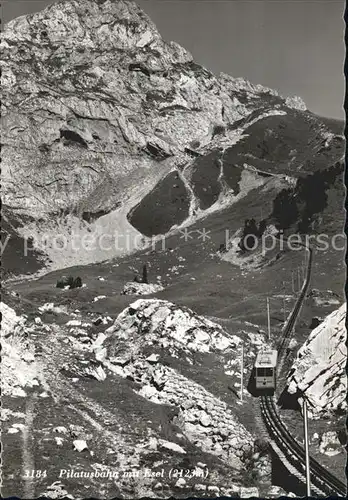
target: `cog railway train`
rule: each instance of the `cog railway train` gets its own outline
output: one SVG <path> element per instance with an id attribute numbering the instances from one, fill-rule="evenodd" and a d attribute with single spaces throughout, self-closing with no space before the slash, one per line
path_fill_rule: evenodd
<path id="1" fill-rule="evenodd" d="M 260 350 L 257 355 L 255 362 L 255 373 L 256 389 L 261 390 L 275 390 L 276 386 L 276 374 L 278 353 L 277 350 L 266 349 L 268 350 Z"/>

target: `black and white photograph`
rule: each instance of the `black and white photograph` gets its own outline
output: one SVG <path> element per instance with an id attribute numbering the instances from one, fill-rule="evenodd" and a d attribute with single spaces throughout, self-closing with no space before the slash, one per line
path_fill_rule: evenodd
<path id="1" fill-rule="evenodd" d="M 2 0 L 1 59 L 2 148 L 1 153 L 1 442 L 2 448 L 1 497 L 29 499 L 140 499 L 325 497 L 347 497 L 347 390 L 345 150 L 345 0 Z"/>

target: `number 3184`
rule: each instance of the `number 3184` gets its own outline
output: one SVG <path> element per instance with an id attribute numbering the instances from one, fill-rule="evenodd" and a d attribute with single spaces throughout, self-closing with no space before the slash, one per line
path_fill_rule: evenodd
<path id="1" fill-rule="evenodd" d="M 25 470 L 25 473 L 24 478 L 36 478 L 47 477 L 47 471 L 45 470 Z"/>

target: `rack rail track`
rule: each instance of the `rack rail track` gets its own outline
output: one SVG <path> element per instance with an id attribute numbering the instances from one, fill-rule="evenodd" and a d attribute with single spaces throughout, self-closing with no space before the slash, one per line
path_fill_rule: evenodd
<path id="1" fill-rule="evenodd" d="M 306 482 L 305 471 L 305 452 L 303 448 L 290 433 L 279 417 L 275 401 L 274 396 L 261 396 L 260 401 L 261 413 L 267 430 L 271 439 L 275 452 L 283 458 L 290 464 L 290 468 L 302 482 Z M 312 487 L 317 494 L 325 496 L 330 495 L 346 497 L 346 485 L 315 460 L 316 459 L 310 458 L 310 472 Z M 305 247 L 309 253 L 306 278 L 294 308 L 284 328 L 282 338 L 278 347 L 279 357 L 278 372 L 281 370 L 284 359 L 286 345 L 291 335 L 293 329 L 295 325 L 308 289 L 310 281 L 313 256 L 313 252 L 311 248 Z"/>

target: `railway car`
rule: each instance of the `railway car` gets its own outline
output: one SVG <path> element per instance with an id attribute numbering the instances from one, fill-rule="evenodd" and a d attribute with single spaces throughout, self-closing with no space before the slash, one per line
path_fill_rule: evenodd
<path id="1" fill-rule="evenodd" d="M 275 390 L 276 386 L 276 374 L 277 360 L 278 354 L 276 350 L 272 350 L 261 350 L 258 354 L 255 363 L 255 369 L 256 389 Z"/>

